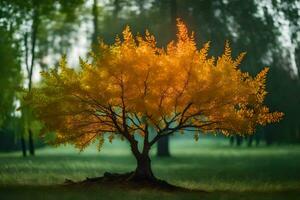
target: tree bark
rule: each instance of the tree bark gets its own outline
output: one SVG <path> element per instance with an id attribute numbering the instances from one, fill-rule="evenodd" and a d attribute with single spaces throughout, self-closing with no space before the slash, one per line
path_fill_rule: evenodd
<path id="1" fill-rule="evenodd" d="M 148 154 L 141 154 L 137 157 L 136 158 L 137 162 L 137 166 L 136 168 L 133 176 L 132 179 L 136 181 L 151 181 L 156 180 L 152 171 L 151 164 L 151 160 Z"/>
<path id="2" fill-rule="evenodd" d="M 131 150 L 136 159 L 137 165 L 137 166 L 131 178 L 131 180 L 136 181 L 155 181 L 156 179 L 152 171 L 151 164 L 151 160 L 149 156 L 150 147 L 148 144 L 144 145 L 144 148 L 142 153 L 140 153 L 138 149 L 137 142 L 132 142 L 132 141 L 130 142 L 131 146 Z"/>

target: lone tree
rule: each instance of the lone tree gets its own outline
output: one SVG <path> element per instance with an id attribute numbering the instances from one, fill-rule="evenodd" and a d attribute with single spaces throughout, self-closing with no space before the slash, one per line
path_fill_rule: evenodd
<path id="1" fill-rule="evenodd" d="M 253 134 L 256 126 L 279 121 L 284 113 L 270 111 L 263 103 L 266 94 L 265 87 L 266 76 L 268 68 L 263 69 L 256 77 L 252 77 L 247 73 L 242 72 L 238 67 L 245 53 L 240 54 L 237 59 L 231 59 L 231 50 L 227 42 L 224 54 L 216 59 L 212 57 L 208 58 L 209 43 L 206 43 L 202 49 L 198 50 L 195 43 L 193 34 L 189 34 L 185 25 L 178 19 L 177 26 L 178 30 L 176 42 L 170 42 L 166 49 L 156 47 L 155 37 L 146 31 L 145 37 L 139 36 L 134 37 L 127 26 L 124 31 L 121 39 L 117 37 L 113 46 L 100 43 L 98 52 L 93 55 L 93 62 L 80 60 L 80 69 L 74 69 L 68 66 L 65 58 L 62 59 L 58 69 L 47 72 L 42 72 L 43 82 L 39 88 L 34 88 L 27 96 L 27 100 L 40 120 L 44 122 L 45 128 L 49 131 L 55 132 L 55 144 L 69 143 L 82 150 L 93 142 L 98 141 L 100 149 L 107 134 L 110 141 L 116 138 L 126 139 L 137 162 L 135 171 L 127 174 L 126 180 L 152 182 L 157 180 L 153 174 L 149 154 L 151 147 L 158 141 L 163 138 L 179 131 L 183 131 L 194 134 L 196 141 L 200 132 L 247 135 Z M 138 142 L 142 142 L 142 149 L 138 147 Z M 137 140 L 138 134 L 143 140 Z M 150 128 L 155 131 L 150 132 Z"/>

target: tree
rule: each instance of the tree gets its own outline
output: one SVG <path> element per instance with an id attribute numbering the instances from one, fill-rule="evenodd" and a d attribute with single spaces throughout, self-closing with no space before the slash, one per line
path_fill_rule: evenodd
<path id="1" fill-rule="evenodd" d="M 0 58 L 1 62 L 0 69 L 0 128 L 8 117 L 9 118 L 14 111 L 15 107 L 14 102 L 15 94 L 15 90 L 19 87 L 21 83 L 20 62 L 17 57 L 19 53 L 19 49 L 15 46 L 13 46 L 13 39 L 10 33 L 1 26 L 0 27 L 0 32 L 1 36 L 0 43 Z"/>
<path id="2" fill-rule="evenodd" d="M 29 11 L 28 20 L 31 21 L 31 27 L 29 31 L 24 33 L 25 51 L 25 63 L 27 72 L 28 82 L 28 90 L 30 91 L 32 87 L 32 79 L 37 55 L 36 48 L 37 44 L 39 37 L 38 39 L 39 30 L 41 29 L 41 25 L 42 17 L 52 14 L 55 10 L 55 6 L 57 6 L 57 3 L 60 3 L 61 9 L 72 15 L 73 10 L 65 10 L 65 7 L 70 7 L 74 9 L 79 4 L 81 4 L 81 1 L 75 1 L 72 3 L 64 2 L 60 2 L 56 0 L 48 0 L 48 2 L 41 2 L 37 0 L 31 0 L 28 4 Z M 29 151 L 31 155 L 35 155 L 35 150 L 34 145 L 32 129 L 30 124 L 32 119 L 30 119 L 30 114 L 28 110 L 26 113 L 28 124 L 28 131 Z M 32 42 L 28 45 L 28 41 Z M 29 62 L 29 56 L 31 57 Z M 30 40 L 27 38 L 30 37 Z"/>
<path id="3" fill-rule="evenodd" d="M 1 62 L 0 67 L 0 129 L 6 129 L 11 123 L 9 121 L 16 120 L 13 114 L 16 108 L 16 91 L 20 86 L 22 82 L 21 71 L 21 66 L 20 61 L 18 57 L 20 53 L 19 47 L 16 45 L 14 45 L 14 39 L 12 35 L 13 31 L 11 25 L 8 29 L 4 22 L 0 23 L 0 36 L 1 34 L 0 43 L 0 58 Z M 23 134 L 21 134 L 21 144 L 24 156 L 26 155 L 26 151 L 25 142 Z M 14 135 L 6 136 L 2 134 L 1 140 L 5 141 L 5 139 L 14 138 Z M 14 133 L 11 130 L 10 133 Z M 0 12 L 2 14 L 1 9 Z"/>
<path id="4" fill-rule="evenodd" d="M 16 0 L 4 0 L 0 2 L 1 7 L 0 9 L 1 13 L 0 18 L 9 26 L 14 27 L 14 33 L 18 38 L 22 37 L 19 41 L 24 47 L 23 58 L 26 70 L 26 81 L 27 89 L 30 91 L 32 87 L 33 77 L 34 72 L 37 67 L 39 61 L 39 67 L 43 67 L 43 59 L 48 55 L 50 50 L 53 56 L 57 51 L 61 54 L 62 47 L 66 46 L 66 47 L 71 45 L 64 40 L 70 41 L 69 37 L 65 38 L 62 36 L 69 35 L 72 31 L 72 27 L 69 25 L 76 20 L 74 14 L 77 10 L 75 9 L 84 3 L 82 0 L 71 1 L 55 0 L 47 0 L 43 1 L 35 0 L 24 1 Z M 35 155 L 34 139 L 31 124 L 33 120 L 31 117 L 30 110 L 23 107 L 23 116 L 25 121 L 25 125 L 29 143 L 28 147 L 31 155 Z M 55 42 L 58 43 L 59 49 L 55 49 Z M 25 142 L 24 135 L 20 139 Z M 24 148 L 22 152 L 27 151 Z M 59 26 L 63 23 L 63 27 Z M 21 45 L 16 42 L 19 47 Z"/>
<path id="5" fill-rule="evenodd" d="M 195 43 L 193 34 L 189 34 L 185 25 L 179 19 L 177 24 L 178 30 L 176 42 L 170 42 L 165 50 L 156 46 L 155 38 L 147 31 L 145 37 L 140 36 L 134 37 L 128 26 L 123 32 L 123 40 L 117 38 L 113 45 L 99 44 L 99 54 L 95 55 L 91 63 L 81 59 L 79 71 L 68 66 L 65 57 L 61 61 L 58 70 L 52 70 L 48 72 L 41 72 L 44 79 L 43 85 L 38 88 L 33 88 L 26 97 L 26 101 L 30 104 L 36 115 L 45 125 L 45 129 L 49 131 L 55 131 L 55 144 L 64 144 L 69 143 L 82 150 L 94 141 L 98 141 L 100 150 L 107 134 L 110 141 L 116 138 L 124 139 L 130 144 L 130 148 L 137 162 L 137 166 L 134 172 L 128 174 L 127 180 L 143 181 L 156 181 L 151 168 L 151 162 L 149 152 L 152 146 L 161 139 L 180 131 L 192 133 L 197 141 L 199 132 L 214 133 L 218 132 L 228 135 L 251 135 L 257 126 L 279 121 L 284 113 L 270 111 L 263 103 L 266 94 L 265 87 L 266 76 L 268 68 L 264 69 L 254 77 L 241 71 L 238 67 L 245 53 L 240 54 L 237 59 L 231 59 L 231 51 L 227 41 L 224 54 L 216 60 L 208 57 L 209 43 L 205 44 L 203 48 L 198 50 Z M 150 128 L 155 130 L 155 133 L 149 132 Z M 143 148 L 137 147 L 140 142 Z"/>

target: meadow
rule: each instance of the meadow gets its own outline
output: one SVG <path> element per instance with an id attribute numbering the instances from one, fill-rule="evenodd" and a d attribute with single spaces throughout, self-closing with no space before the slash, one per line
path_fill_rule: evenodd
<path id="1" fill-rule="evenodd" d="M 207 138 L 202 138 L 197 142 L 190 139 L 174 138 L 171 142 L 172 158 L 157 158 L 152 151 L 152 162 L 153 170 L 156 176 L 173 184 L 192 189 L 198 189 L 206 191 L 202 193 L 163 192 L 143 189 L 131 190 L 115 187 L 69 187 L 61 186 L 65 179 L 80 180 L 90 177 L 100 176 L 105 172 L 125 172 L 132 171 L 135 166 L 135 160 L 131 155 L 127 143 L 114 141 L 112 145 L 107 143 L 99 153 L 93 145 L 80 153 L 71 146 L 53 147 L 47 147 L 37 150 L 35 157 L 22 158 L 20 152 L 0 153 L 0 199 L 106 199 L 141 199 L 145 200 L 149 199 L 218 199 L 222 200 L 245 199 L 261 199 L 265 200 L 282 199 L 300 199 L 300 146 L 294 145 L 281 145 L 250 147 L 229 147 L 228 140 Z"/>

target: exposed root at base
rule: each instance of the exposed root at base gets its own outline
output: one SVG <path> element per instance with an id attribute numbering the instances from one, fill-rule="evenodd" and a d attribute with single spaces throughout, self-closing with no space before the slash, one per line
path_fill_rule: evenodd
<path id="1" fill-rule="evenodd" d="M 67 179 L 65 181 L 64 185 L 69 186 L 102 186 L 100 185 L 107 186 L 115 186 L 123 188 L 138 190 L 141 189 L 153 189 L 166 191 L 170 192 L 174 191 L 183 192 L 204 192 L 206 191 L 199 190 L 195 190 L 181 187 L 170 184 L 168 182 L 154 178 L 148 179 L 140 179 L 134 176 L 134 172 L 131 172 L 122 174 L 105 172 L 103 176 L 102 177 L 88 178 L 88 176 L 85 180 L 77 182 Z"/>

